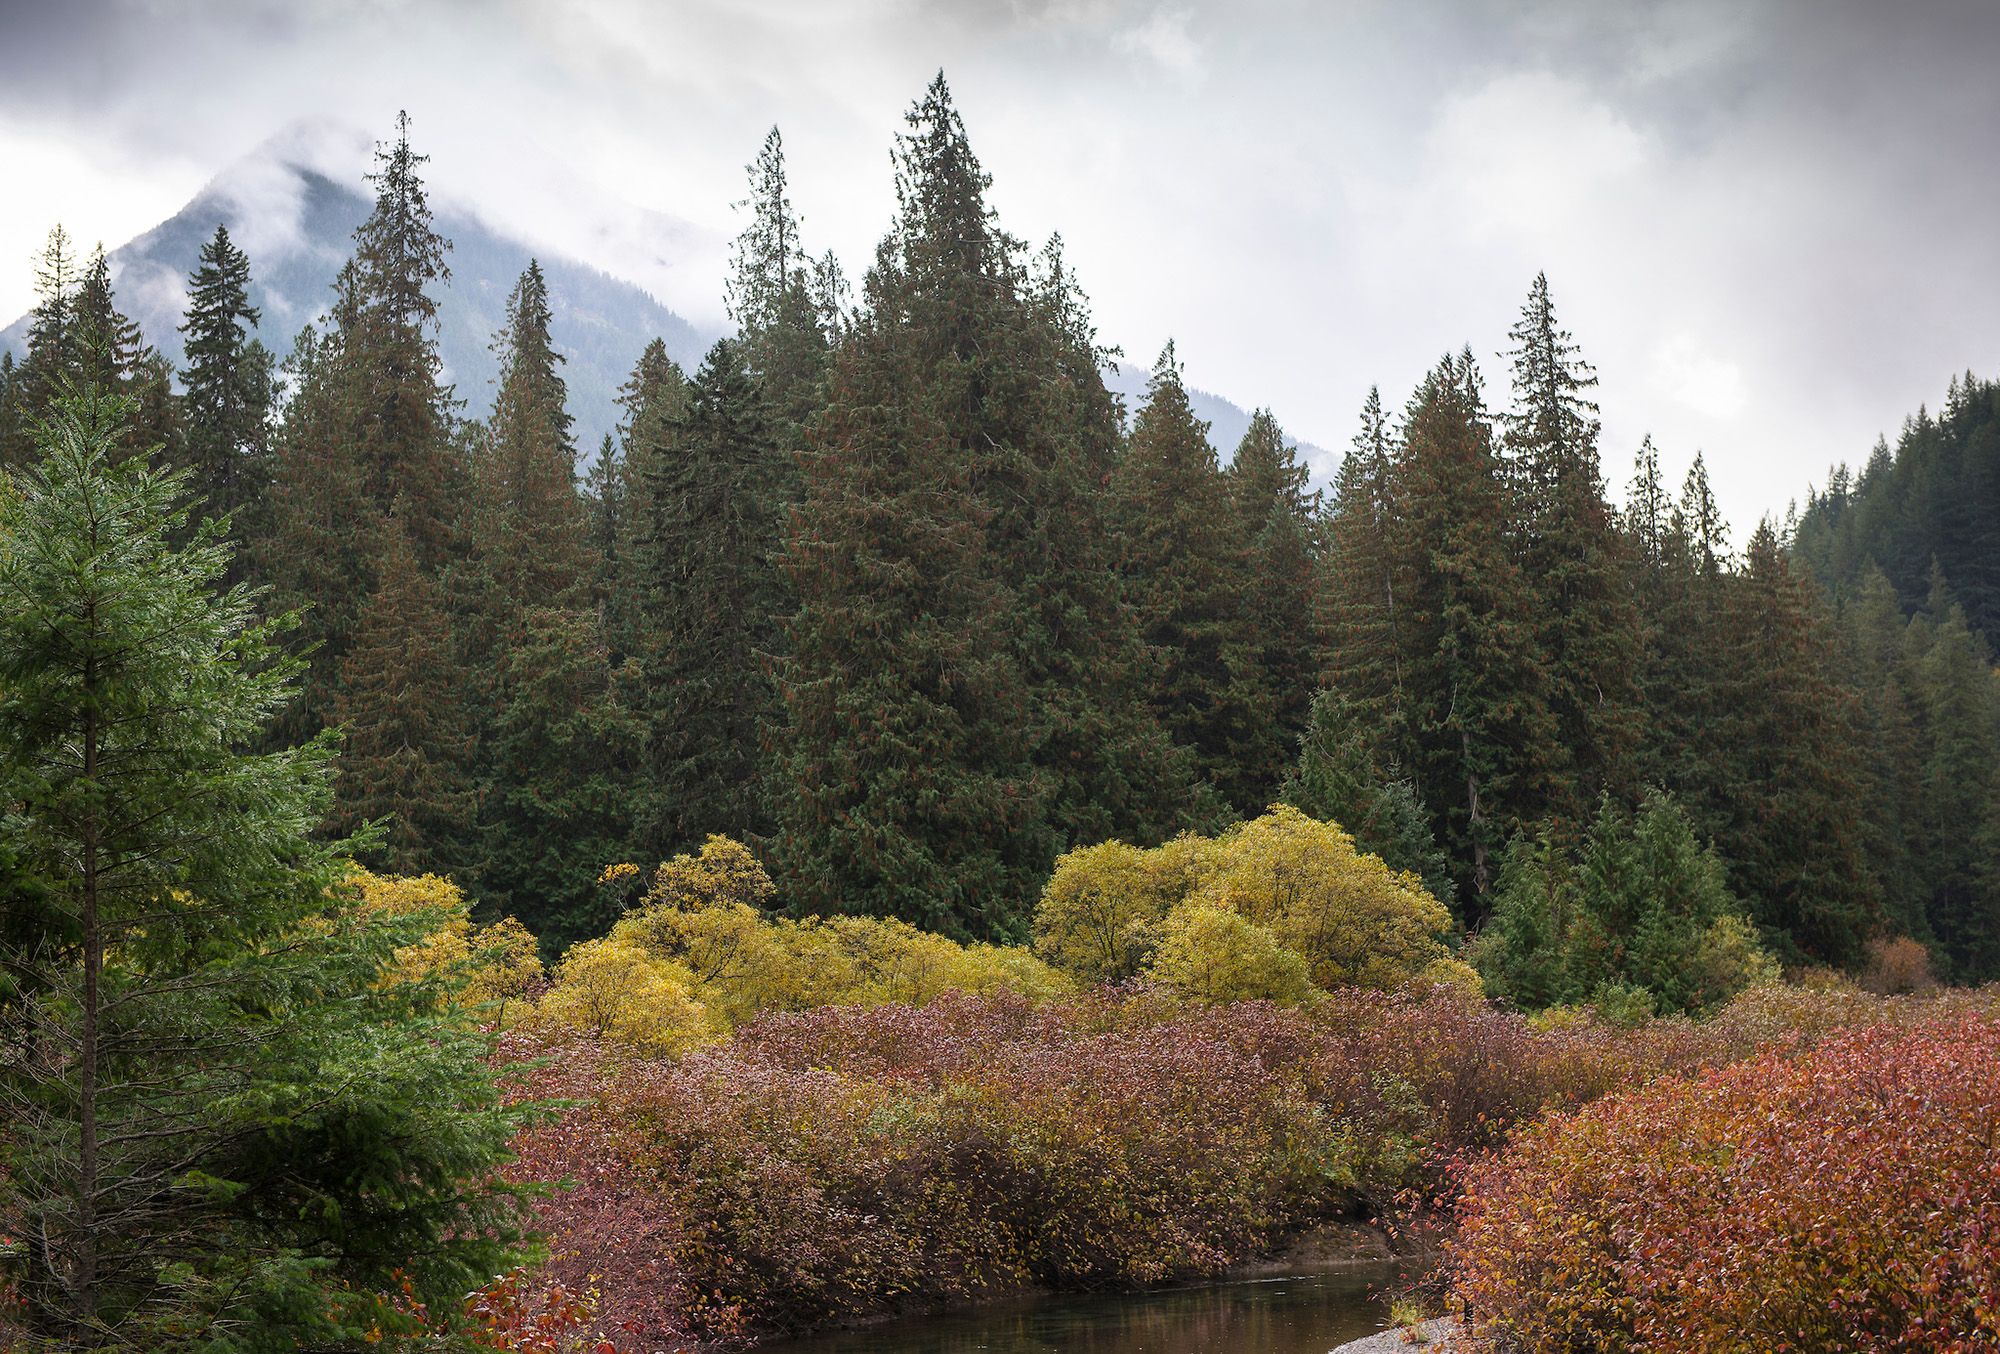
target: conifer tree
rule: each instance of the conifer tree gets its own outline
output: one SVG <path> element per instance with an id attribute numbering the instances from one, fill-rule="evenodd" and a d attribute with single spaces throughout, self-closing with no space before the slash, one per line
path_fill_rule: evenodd
<path id="1" fill-rule="evenodd" d="M 1337 472 L 1324 529 L 1325 545 L 1318 574 L 1319 621 L 1326 638 L 1323 681 L 1339 694 L 1379 758 L 1405 755 L 1402 623 L 1408 606 L 1408 579 L 1402 570 L 1406 554 L 1399 546 L 1391 470 L 1401 451 L 1382 405 L 1378 389 L 1371 387 L 1362 411 L 1362 426 Z"/>
<path id="2" fill-rule="evenodd" d="M 124 453 L 130 455 L 161 451 L 172 461 L 179 456 L 178 400 L 171 388 L 171 371 L 162 357 L 146 343 L 136 323 L 117 309 L 108 260 L 100 245 L 85 267 L 73 301 L 72 327 L 75 359 L 74 380 L 122 395 L 132 401 L 132 415 L 125 434 Z"/>
<path id="3" fill-rule="evenodd" d="M 75 311 L 80 275 L 67 232 L 59 224 L 52 229 L 34 270 L 36 304 L 30 316 L 24 360 L 11 381 L 12 426 L 7 444 L 0 446 L 0 465 L 24 466 L 34 453 L 32 430 L 34 421 L 43 415 L 65 384 L 76 380 L 80 359 Z"/>
<path id="4" fill-rule="evenodd" d="M 795 450 L 804 425 L 816 410 L 829 353 L 827 333 L 814 294 L 814 265 L 800 243 L 800 222 L 789 198 L 781 134 L 773 126 L 749 168 L 750 196 L 738 206 L 751 209 L 752 220 L 735 242 L 727 297 L 730 315 L 739 328 L 745 348 L 743 360 L 762 388 L 774 430 L 785 445 Z"/>
<path id="5" fill-rule="evenodd" d="M 478 1030 L 441 1006 L 441 986 L 381 981 L 393 954 L 443 918 L 359 920 L 339 907 L 347 844 L 314 840 L 327 803 L 333 744 L 249 753 L 297 675 L 245 588 L 214 592 L 229 556 L 219 523 L 185 529 L 185 478 L 118 454 L 131 404 L 95 390 L 58 401 L 38 428 L 41 453 L 0 527 L 0 804 L 0 970 L 7 980 L 0 1008 L 0 1208 L 15 1239 L 5 1251 L 10 1336 L 33 1349 L 227 1348 L 254 1351 L 359 1347 L 381 1332 L 388 1292 L 450 1311 L 468 1289 L 516 1260 L 520 1218 L 497 1174 L 522 1116 L 500 1106 Z"/>
<path id="6" fill-rule="evenodd" d="M 646 585 L 641 574 L 638 538 L 651 516 L 650 487 L 657 469 L 670 463 L 675 454 L 675 429 L 689 398 L 686 378 L 658 338 L 648 343 L 617 398 L 622 414 L 618 430 L 619 450 L 615 466 L 602 472 L 609 478 L 593 494 L 602 511 L 604 505 L 616 505 L 618 532 L 605 592 L 606 632 L 615 666 L 636 655 L 641 649 L 640 608 Z"/>
<path id="7" fill-rule="evenodd" d="M 1539 819 L 1547 811 L 1554 730 L 1533 628 L 1534 598 L 1515 563 L 1506 534 L 1514 504 L 1493 445 L 1476 369 L 1469 351 L 1441 362 L 1416 392 L 1405 419 L 1401 456 L 1391 470 L 1400 573 L 1409 578 L 1400 627 L 1408 765 L 1423 801 L 1438 818 L 1440 838 L 1458 866 L 1460 895 L 1475 917 L 1491 884 L 1498 850 L 1520 825 Z"/>
<path id="8" fill-rule="evenodd" d="M 1620 533 L 1603 491 L 1597 443 L 1597 406 L 1588 397 L 1597 377 L 1555 317 L 1545 275 L 1538 274 L 1519 322 L 1511 329 L 1515 408 L 1504 417 L 1506 447 L 1518 486 L 1517 557 L 1523 574 L 1535 592 L 1534 628 L 1549 680 L 1548 705 L 1557 725 L 1555 751 L 1574 763 L 1552 783 L 1553 807 L 1574 819 L 1605 790 L 1623 790 L 1630 781 L 1638 738 L 1639 698 L 1633 679 L 1639 660 L 1639 627 Z"/>
<path id="9" fill-rule="evenodd" d="M 339 352 L 349 371 L 355 402 L 346 431 L 360 460 L 365 501 L 385 516 L 398 498 L 405 500 L 404 518 L 422 568 L 434 573 L 459 551 L 458 531 L 465 488 L 463 468 L 452 441 L 455 399 L 443 380 L 436 346 L 437 302 L 429 288 L 449 281 L 448 242 L 435 231 L 419 169 L 427 160 L 410 147 L 408 114 L 399 112 L 395 144 L 376 148 L 376 169 L 367 177 L 377 193 L 371 214 L 356 231 L 351 281 L 353 306 L 345 318 Z"/>
<path id="10" fill-rule="evenodd" d="M 1718 649 L 1704 657 L 1722 673 L 1718 721 L 1704 732 L 1706 770 L 1700 787 L 1718 824 L 1713 840 L 1732 869 L 1732 884 L 1747 898 L 1756 921 L 1801 953 L 1822 962 L 1843 963 L 1854 958 L 1881 919 L 1862 849 L 1859 740 L 1852 694 L 1837 682 L 1831 631 L 1812 583 L 1795 572 L 1767 521 L 1750 538 L 1741 575 L 1728 579 Z"/>
<path id="11" fill-rule="evenodd" d="M 261 312 L 249 304 L 250 268 L 247 256 L 232 243 L 225 226 L 218 225 L 189 281 L 190 303 L 182 329 L 186 364 L 182 372 L 184 430 L 181 455 L 208 513 L 231 516 L 237 540 L 260 543 L 268 532 L 268 493 L 271 474 L 270 411 L 274 393 L 272 355 L 249 331 L 257 326 Z"/>
<path id="12" fill-rule="evenodd" d="M 1639 683 L 1646 718 L 1639 765 L 1645 780 L 1670 791 L 1695 820 L 1703 835 L 1713 837 L 1724 826 L 1711 807 L 1719 801 L 1712 787 L 1717 770 L 1711 758 L 1713 732 L 1728 713 L 1726 683 L 1716 657 L 1722 648 L 1729 560 L 1727 527 L 1715 502 L 1701 455 L 1696 456 L 1678 500 L 1668 512 L 1659 546 L 1660 562 L 1642 586 L 1647 618 Z"/>
<path id="13" fill-rule="evenodd" d="M 1147 396 L 1113 478 L 1113 493 L 1122 514 L 1120 570 L 1153 662 L 1148 701 L 1177 744 L 1192 752 L 1197 767 L 1239 814 L 1254 815 L 1270 788 L 1263 740 L 1273 713 L 1265 700 L 1256 631 L 1244 615 L 1245 544 L 1232 511 L 1230 490 L 1207 436 L 1208 425 L 1192 413 L 1171 342 L 1154 365 Z"/>
<path id="14" fill-rule="evenodd" d="M 1104 567 L 1103 476 L 1113 461 L 1117 419 L 1081 333 L 1058 318 L 1077 309 L 1065 283 L 1032 277 L 984 201 L 987 185 L 941 76 L 912 110 L 897 149 L 899 215 L 868 277 L 865 308 L 843 335 L 802 463 L 805 491 L 788 545 L 788 571 L 800 597 L 782 673 L 787 723 L 775 749 L 784 786 L 777 856 L 797 907 L 883 912 L 966 934 L 1016 934 L 1053 856 L 1078 833 L 1121 821 L 1154 832 L 1186 790 L 1165 742 L 1123 708 L 1134 651 Z"/>
<path id="15" fill-rule="evenodd" d="M 640 838 L 644 855 L 663 859 L 719 833 L 743 839 L 764 836 L 770 827 L 769 796 L 761 774 L 763 733 L 779 716 L 771 668 L 789 606 L 789 593 L 777 565 L 783 530 L 780 465 L 790 458 L 776 443 L 767 408 L 745 365 L 745 345 L 726 340 L 714 346 L 689 388 L 686 408 L 674 422 L 675 455 L 652 461 L 644 497 L 650 511 L 634 549 L 643 589 L 639 601 L 645 754 Z"/>
<path id="16" fill-rule="evenodd" d="M 580 605 L 587 601 L 591 571 L 587 555 L 585 506 L 576 489 L 576 456 L 566 388 L 550 332 L 551 312 L 546 280 L 533 259 L 509 297 L 507 326 L 494 342 L 501 359 L 498 390 L 477 466 L 480 548 L 507 610 L 516 611 L 528 605 Z"/>
<path id="17" fill-rule="evenodd" d="M 340 660 L 340 685 L 335 714 L 348 733 L 338 786 L 338 819 L 349 831 L 376 821 L 387 821 L 381 844 L 370 852 L 370 861 L 393 873 L 448 872 L 469 862 L 476 804 L 470 764 L 473 746 L 455 677 L 449 621 L 437 587 L 421 566 L 406 518 L 408 507 L 400 499 L 381 528 L 376 564 L 378 583 L 360 610 L 351 644 Z"/>
<path id="18" fill-rule="evenodd" d="M 1255 413 L 1226 473 L 1236 536 L 1244 553 L 1239 603 L 1249 624 L 1250 661 L 1255 667 L 1257 736 L 1246 750 L 1239 771 L 1258 808 L 1267 804 L 1295 756 L 1310 713 L 1319 649 L 1313 593 L 1316 568 L 1315 533 L 1320 496 L 1309 491 L 1309 473 L 1267 409 Z"/>

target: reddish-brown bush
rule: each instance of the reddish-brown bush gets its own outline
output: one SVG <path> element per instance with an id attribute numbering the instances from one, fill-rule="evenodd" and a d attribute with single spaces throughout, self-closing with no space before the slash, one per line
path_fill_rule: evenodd
<path id="1" fill-rule="evenodd" d="M 1968 1017 L 1838 1032 L 1802 1054 L 1779 1049 L 1699 1076 L 1671 1078 L 1527 1129 L 1501 1155 L 1472 1170 L 1453 1253 L 1454 1286 L 1481 1337 L 1496 1349 L 1648 1350 L 1666 1354 L 1720 1349 L 1972 1351 L 2000 1347 L 2000 1021 Z"/>

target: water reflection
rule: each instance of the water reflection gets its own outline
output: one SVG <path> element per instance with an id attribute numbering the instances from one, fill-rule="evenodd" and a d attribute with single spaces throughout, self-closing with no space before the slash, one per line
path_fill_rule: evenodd
<path id="1" fill-rule="evenodd" d="M 1325 1354 L 1331 1347 L 1387 1326 L 1386 1288 L 1401 1276 L 1394 1265 L 1372 1265 L 1275 1278 L 1121 1296 L 1044 1299 L 758 1347 L 765 1354 L 1069 1354 Z"/>

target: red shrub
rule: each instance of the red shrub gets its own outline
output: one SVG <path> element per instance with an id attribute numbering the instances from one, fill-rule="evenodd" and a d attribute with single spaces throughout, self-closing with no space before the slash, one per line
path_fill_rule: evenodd
<path id="1" fill-rule="evenodd" d="M 1698 1077 L 1670 1079 L 1530 1128 L 1504 1152 L 1472 1173 L 1453 1256 L 1456 1292 L 1494 1348 L 1688 1351 L 1739 1348 L 1790 1350 L 1992 1349 L 2000 1332 L 2000 1022 L 1966 1018 L 1903 1029 L 1882 1026 L 1836 1034 L 1803 1055 L 1775 1051 Z"/>

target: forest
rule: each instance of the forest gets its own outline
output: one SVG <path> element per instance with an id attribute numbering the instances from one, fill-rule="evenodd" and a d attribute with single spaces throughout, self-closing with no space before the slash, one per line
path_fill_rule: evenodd
<path id="1" fill-rule="evenodd" d="M 895 214 L 858 289 L 803 244 L 776 129 L 755 156 L 727 293 L 734 333 L 686 372 L 656 342 L 635 356 L 616 436 L 577 447 L 545 276 L 531 260 L 511 295 L 491 416 L 467 418 L 436 351 L 450 268 L 407 117 L 376 153 L 374 203 L 326 307 L 278 356 L 248 298 L 254 263 L 219 226 L 188 283 L 184 369 L 172 371 L 119 309 L 108 262 L 55 229 L 39 262 L 28 352 L 0 360 L 0 971 L 0 1335 L 10 1348 L 692 1348 L 1037 1289 L 1144 1285 L 1216 1272 L 1328 1217 L 1384 1216 L 1444 1258 L 1433 1290 L 1483 1316 L 1491 1349 L 1716 1348 L 1685 1332 L 1749 1329 L 1750 1293 L 1790 1293 L 1789 1332 L 1834 1295 L 1859 1314 L 1808 1348 L 1922 1348 L 1921 1319 L 1994 1336 L 1992 1159 L 1965 1067 L 1991 1067 L 2000 941 L 2000 383 L 1954 376 L 1943 406 L 1736 543 L 1699 458 L 1675 486 L 1647 441 L 1614 503 L 1588 359 L 1535 276 L 1491 383 L 1470 347 L 1445 351 L 1414 392 L 1370 393 L 1333 482 L 1320 488 L 1268 410 L 1224 457 L 1191 410 L 1172 343 L 1134 411 L 1109 392 L 1088 299 L 1061 248 L 1008 235 L 941 74 L 895 141 Z M 1852 1273 L 1798 1259 L 1786 1185 L 1818 1164 L 1701 1147 L 1751 1134 L 1858 1146 Z M 1703 1269 L 1703 1322 L 1658 1263 L 1715 1223 L 1662 1211 L 1647 1182 L 1698 1165 L 1748 1200 L 1740 1265 Z M 1862 1081 L 1959 1092 L 1885 1117 Z M 1611 1206 L 1660 1235 L 1608 1255 Z M 1555 1258 L 1533 1273 L 1505 1238 L 1542 1228 Z"/>

